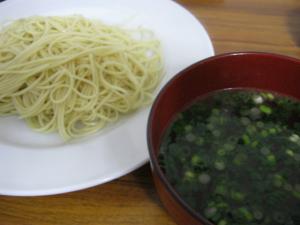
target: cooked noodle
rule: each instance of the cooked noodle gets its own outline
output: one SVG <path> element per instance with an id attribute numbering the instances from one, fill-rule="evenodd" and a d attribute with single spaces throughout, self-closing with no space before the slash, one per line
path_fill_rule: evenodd
<path id="1" fill-rule="evenodd" d="M 162 61 L 159 41 L 155 39 L 150 31 L 142 29 L 130 30 L 125 30 L 118 27 L 105 25 L 97 21 L 89 20 L 80 16 L 70 16 L 66 17 L 32 17 L 18 20 L 5 27 L 0 34 L 0 115 L 17 114 L 22 118 L 33 128 L 38 131 L 49 132 L 56 131 L 66 140 L 96 132 L 108 123 L 116 121 L 120 116 L 150 103 L 152 99 L 152 94 L 161 79 L 162 69 Z"/>

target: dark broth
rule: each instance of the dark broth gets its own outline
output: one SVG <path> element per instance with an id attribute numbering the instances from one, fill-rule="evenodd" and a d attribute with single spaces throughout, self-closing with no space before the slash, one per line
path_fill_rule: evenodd
<path id="1" fill-rule="evenodd" d="M 268 92 L 262 92 L 254 90 L 226 90 L 215 92 L 195 102 L 185 110 L 178 114 L 168 129 L 162 141 L 159 157 L 161 167 L 171 185 L 189 206 L 212 222 L 217 225 L 300 225 L 300 102 L 294 99 Z"/>

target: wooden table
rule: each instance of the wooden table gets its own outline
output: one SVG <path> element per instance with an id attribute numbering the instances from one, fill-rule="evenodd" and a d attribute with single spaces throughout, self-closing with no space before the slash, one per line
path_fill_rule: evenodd
<path id="1" fill-rule="evenodd" d="M 152 181 L 149 164 L 145 166 L 130 174 L 112 182 L 86 190 L 60 195 L 44 197 L 0 197 L 0 225 L 144 225 L 175 225 L 162 206 L 155 191 Z M 200 19 L 209 33 L 214 45 L 216 54 L 234 51 L 264 51 L 283 54 L 300 58 L 300 0 L 182 0 L 178 2 L 184 6 Z"/>

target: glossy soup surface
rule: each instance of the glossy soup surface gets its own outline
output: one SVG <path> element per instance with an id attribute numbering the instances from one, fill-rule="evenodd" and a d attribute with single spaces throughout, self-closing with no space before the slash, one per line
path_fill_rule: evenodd
<path id="1" fill-rule="evenodd" d="M 162 169 L 170 183 L 189 206 L 212 222 L 217 225 L 300 225 L 300 102 L 294 99 L 272 93 L 249 90 L 226 90 L 213 93 L 195 102 L 175 118 L 162 141 L 159 157 L 159 161 Z"/>

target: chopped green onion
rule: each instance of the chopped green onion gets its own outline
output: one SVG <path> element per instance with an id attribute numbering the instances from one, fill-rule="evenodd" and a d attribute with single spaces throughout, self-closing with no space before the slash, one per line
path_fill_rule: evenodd
<path id="1" fill-rule="evenodd" d="M 257 132 L 257 130 L 255 126 L 253 125 L 248 125 L 246 128 L 247 133 L 252 135 L 253 134 L 256 132 Z"/>
<path id="2" fill-rule="evenodd" d="M 286 183 L 285 185 L 284 183 L 284 188 L 285 190 L 290 192 L 291 190 L 292 192 L 293 188 L 291 184 Z"/>
<path id="3" fill-rule="evenodd" d="M 186 125 L 184 128 L 186 132 L 191 132 L 193 128 L 191 125 Z"/>
<path id="4" fill-rule="evenodd" d="M 216 213 L 217 212 L 217 208 L 215 207 L 208 207 L 210 208 L 206 208 L 204 212 L 205 216 L 208 218 L 212 218 Z"/>
<path id="5" fill-rule="evenodd" d="M 201 184 L 208 184 L 210 182 L 211 178 L 207 173 L 204 173 L 200 174 L 198 178 Z"/>
<path id="6" fill-rule="evenodd" d="M 300 161 L 300 154 L 296 153 L 294 154 L 294 158 L 296 161 Z"/>
<path id="7" fill-rule="evenodd" d="M 292 157 L 294 156 L 294 154 L 293 150 L 289 149 L 287 149 L 286 152 L 286 154 Z"/>
<path id="8" fill-rule="evenodd" d="M 270 150 L 266 147 L 262 147 L 260 150 L 260 151 L 263 155 L 267 155 L 270 154 Z"/>
<path id="9" fill-rule="evenodd" d="M 251 123 L 250 119 L 246 117 L 242 117 L 241 119 L 241 123 L 246 126 L 250 124 Z"/>
<path id="10" fill-rule="evenodd" d="M 274 99 L 274 95 L 270 93 L 268 93 L 265 95 L 269 98 L 267 99 L 273 100 Z"/>
<path id="11" fill-rule="evenodd" d="M 261 136 L 263 137 L 267 137 L 268 136 L 268 132 L 266 130 L 262 130 L 264 131 L 261 131 Z"/>
<path id="12" fill-rule="evenodd" d="M 259 128 L 263 128 L 264 127 L 264 123 L 262 121 L 258 121 L 256 124 L 257 127 Z"/>
<path id="13" fill-rule="evenodd" d="M 296 142 L 300 141 L 300 137 L 296 134 L 294 134 L 289 137 L 290 141 L 295 142 L 293 143 L 298 143 Z"/>
<path id="14" fill-rule="evenodd" d="M 250 111 L 250 117 L 254 120 L 261 118 L 261 113 L 259 109 L 255 107 L 256 108 L 252 108 Z"/>
<path id="15" fill-rule="evenodd" d="M 251 147 L 255 148 L 255 146 L 256 148 L 259 143 L 258 141 L 254 141 L 251 143 Z"/>
<path id="16" fill-rule="evenodd" d="M 248 135 L 244 134 L 242 137 L 244 144 L 247 145 L 250 143 L 250 139 Z"/>
<path id="17" fill-rule="evenodd" d="M 275 176 L 274 174 L 273 182 L 274 186 L 279 187 L 281 187 L 283 185 L 284 181 L 283 177 L 281 175 L 277 174 Z"/>
<path id="18" fill-rule="evenodd" d="M 204 139 L 202 137 L 198 137 L 196 140 L 196 145 L 201 146 L 204 144 Z"/>
<path id="19" fill-rule="evenodd" d="M 190 133 L 188 133 L 185 137 L 188 142 L 191 142 L 195 141 L 196 137 L 194 134 Z"/>
<path id="20" fill-rule="evenodd" d="M 227 221 L 223 219 L 219 221 L 217 225 L 227 225 Z"/>
<path id="21" fill-rule="evenodd" d="M 220 110 L 216 108 L 215 107 L 212 111 L 212 114 L 217 115 L 221 114 L 220 113 Z"/>
<path id="22" fill-rule="evenodd" d="M 298 191 L 294 191 L 293 194 L 293 196 L 300 200 L 300 192 Z"/>
<path id="23" fill-rule="evenodd" d="M 218 150 L 217 153 L 218 156 L 222 156 L 226 155 L 226 150 L 222 148 Z"/>
<path id="24" fill-rule="evenodd" d="M 224 165 L 226 164 L 222 161 L 218 161 L 220 160 L 216 161 L 214 165 L 217 170 L 224 170 L 226 166 Z"/>
<path id="25" fill-rule="evenodd" d="M 259 108 L 261 112 L 262 112 L 266 114 L 271 114 L 272 113 L 272 109 L 269 107 L 265 105 L 261 105 Z"/>
<path id="26" fill-rule="evenodd" d="M 258 96 L 254 96 L 253 100 L 255 104 L 262 104 L 264 100 L 263 100 L 262 96 L 256 95 Z"/>
<path id="27" fill-rule="evenodd" d="M 257 220 L 261 220 L 263 217 L 263 213 L 261 211 L 255 210 L 253 213 L 254 218 Z"/>
<path id="28" fill-rule="evenodd" d="M 240 207 L 239 210 L 238 210 L 241 215 L 248 221 L 252 221 L 253 219 L 253 217 L 249 210 L 245 207 Z"/>
<path id="29" fill-rule="evenodd" d="M 243 201 L 245 197 L 246 196 L 242 193 L 237 191 L 231 191 L 231 198 L 236 201 Z"/>
<path id="30" fill-rule="evenodd" d="M 234 163 L 235 164 L 239 166 L 242 165 L 247 158 L 248 157 L 244 154 L 240 153 L 236 155 L 233 161 Z"/>
<path id="31" fill-rule="evenodd" d="M 189 181 L 193 180 L 196 176 L 196 174 L 192 171 L 189 170 L 185 172 L 184 177 L 185 180 Z"/>
<path id="32" fill-rule="evenodd" d="M 276 163 L 276 159 L 275 155 L 271 154 L 270 154 L 268 155 L 267 156 L 267 160 L 269 165 L 274 166 Z"/>
<path id="33" fill-rule="evenodd" d="M 235 146 L 231 144 L 227 143 L 225 144 L 223 145 L 225 146 L 223 146 L 226 151 L 230 151 L 234 150 Z"/>
<path id="34" fill-rule="evenodd" d="M 213 130 L 212 132 L 213 136 L 218 137 L 222 134 L 221 133 L 219 130 Z"/>
<path id="35" fill-rule="evenodd" d="M 215 190 L 215 193 L 221 195 L 225 196 L 227 192 L 227 190 L 225 186 L 223 185 L 218 185 Z"/>
<path id="36" fill-rule="evenodd" d="M 213 129 L 214 131 L 214 127 L 213 124 L 210 123 L 206 125 L 207 128 L 212 131 Z"/>
<path id="37" fill-rule="evenodd" d="M 274 128 L 270 128 L 269 131 L 270 134 L 276 134 L 277 132 L 278 131 Z"/>
<path id="38" fill-rule="evenodd" d="M 193 155 L 191 161 L 192 165 L 194 166 L 199 165 L 202 161 L 201 157 L 198 155 Z"/>

